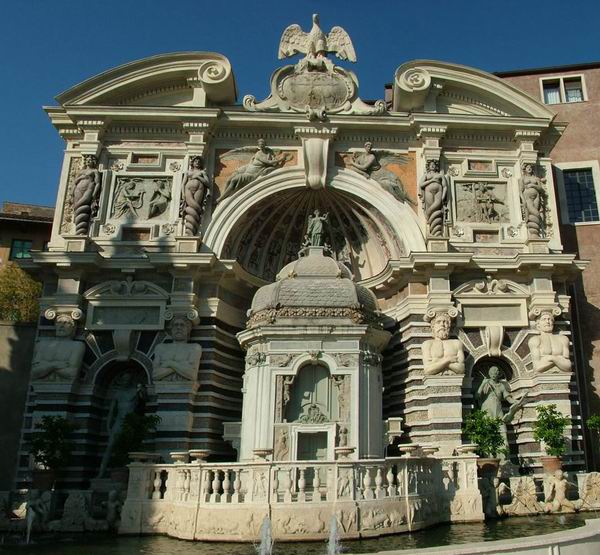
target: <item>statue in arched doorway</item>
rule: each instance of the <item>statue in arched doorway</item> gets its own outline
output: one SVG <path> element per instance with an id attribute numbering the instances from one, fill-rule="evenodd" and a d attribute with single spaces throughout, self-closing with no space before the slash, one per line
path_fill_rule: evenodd
<path id="1" fill-rule="evenodd" d="M 162 343 L 156 346 L 154 354 L 152 381 L 196 381 L 202 350 L 201 346 L 196 343 L 189 343 L 192 326 L 192 322 L 182 315 L 175 315 L 172 320 L 170 326 L 170 335 L 173 343 Z"/>
<path id="2" fill-rule="evenodd" d="M 308 246 L 324 246 L 324 226 L 328 218 L 328 214 L 326 213 L 322 215 L 321 214 L 319 209 L 315 209 L 312 217 L 309 215 L 306 235 L 308 239 Z"/>
<path id="3" fill-rule="evenodd" d="M 430 322 L 433 339 L 426 340 L 422 346 L 424 372 L 426 376 L 430 376 L 440 374 L 464 374 L 465 370 L 463 345 L 459 339 L 449 339 L 452 320 L 451 316 L 446 312 L 437 312 Z"/>
<path id="4" fill-rule="evenodd" d="M 490 416 L 494 418 L 500 418 L 502 422 L 501 427 L 501 432 L 508 447 L 508 442 L 507 425 L 513 420 L 516 413 L 524 404 L 526 400 L 526 394 L 517 400 L 512 396 L 509 385 L 506 381 L 501 379 L 501 374 L 498 366 L 492 365 L 489 369 L 487 377 L 484 377 L 476 393 L 475 397 L 482 411 L 486 412 Z M 508 403 L 510 406 L 506 412 L 503 407 L 504 403 Z"/>
<path id="5" fill-rule="evenodd" d="M 106 428 L 109 436 L 107 446 L 102 458 L 98 478 L 104 477 L 110 461 L 114 445 L 116 440 L 123 428 L 123 425 L 127 416 L 132 413 L 143 414 L 145 411 L 145 405 L 147 397 L 147 393 L 145 385 L 141 383 L 135 383 L 134 378 L 131 372 L 125 372 L 117 377 L 114 381 L 111 401 L 107 418 Z"/>

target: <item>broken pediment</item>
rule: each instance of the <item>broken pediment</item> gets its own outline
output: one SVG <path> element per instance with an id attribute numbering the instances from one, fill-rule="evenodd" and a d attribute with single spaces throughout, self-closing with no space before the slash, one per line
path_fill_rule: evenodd
<path id="1" fill-rule="evenodd" d="M 396 71 L 393 88 L 392 110 L 399 112 L 425 112 L 470 115 L 484 115 L 504 117 L 532 117 L 552 120 L 555 116 L 546 106 L 515 87 L 489 73 L 465 66 L 430 60 L 415 60 L 401 65 Z"/>
<path id="2" fill-rule="evenodd" d="M 181 52 L 154 56 L 122 65 L 93 77 L 58 95 L 56 99 L 63 106 L 190 106 L 201 107 L 213 105 L 233 105 L 236 100 L 236 90 L 234 78 L 229 60 L 220 54 L 208 52 Z"/>

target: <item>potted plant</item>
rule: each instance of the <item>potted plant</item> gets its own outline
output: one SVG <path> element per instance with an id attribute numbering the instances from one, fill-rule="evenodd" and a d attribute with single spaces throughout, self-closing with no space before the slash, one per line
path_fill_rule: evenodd
<path id="1" fill-rule="evenodd" d="M 32 488 L 44 491 L 52 489 L 56 480 L 59 471 L 67 465 L 71 451 L 69 436 L 75 428 L 74 424 L 62 416 L 43 416 L 41 422 L 37 423 L 30 442 L 30 452 L 34 459 L 35 468 L 32 472 Z"/>
<path id="2" fill-rule="evenodd" d="M 506 453 L 505 441 L 501 431 L 502 419 L 490 416 L 487 412 L 480 410 L 473 410 L 467 418 L 464 427 L 465 434 L 472 443 L 477 445 L 475 453 L 480 457 L 477 462 L 481 473 L 484 474 L 497 472 L 500 460 L 498 455 Z"/>
<path id="3" fill-rule="evenodd" d="M 557 408 L 554 404 L 536 406 L 537 415 L 537 419 L 533 426 L 534 438 L 537 441 L 543 442 L 547 455 L 540 458 L 545 472 L 552 473 L 557 470 L 561 469 L 561 456 L 565 453 L 566 449 L 564 434 L 565 427 L 570 423 L 570 419 L 564 416 Z"/>
<path id="4" fill-rule="evenodd" d="M 128 477 L 128 471 L 127 467 L 130 452 L 140 451 L 143 443 L 156 429 L 161 420 L 158 415 L 148 415 L 144 414 L 130 413 L 125 417 L 122 427 L 115 440 L 110 459 L 111 479 L 114 481 L 127 483 Z"/>

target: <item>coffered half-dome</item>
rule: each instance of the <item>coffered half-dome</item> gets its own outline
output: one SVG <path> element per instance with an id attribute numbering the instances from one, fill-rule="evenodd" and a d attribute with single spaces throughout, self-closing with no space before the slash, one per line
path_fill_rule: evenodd
<path id="1" fill-rule="evenodd" d="M 277 275 L 277 281 L 259 288 L 253 299 L 250 311 L 250 325 L 283 318 L 345 318 L 357 322 L 372 320 L 377 311 L 377 304 L 374 294 L 366 288 L 354 282 L 350 270 L 342 263 L 335 260 L 326 254 L 324 247 L 308 247 L 301 251 L 301 256 L 284 267 Z"/>

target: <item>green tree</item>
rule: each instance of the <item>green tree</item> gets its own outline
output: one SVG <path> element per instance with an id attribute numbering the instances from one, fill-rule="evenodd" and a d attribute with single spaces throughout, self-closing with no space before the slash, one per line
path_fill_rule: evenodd
<path id="1" fill-rule="evenodd" d="M 7 320 L 19 322 L 28 322 L 37 321 L 39 314 L 39 298 L 41 294 L 41 284 L 33 279 L 16 264 L 12 262 L 8 262 L 0 271 L 0 320 Z"/>
<path id="2" fill-rule="evenodd" d="M 533 426 L 534 438 L 537 441 L 543 441 L 546 447 L 547 455 L 559 457 L 565 453 L 566 449 L 564 433 L 565 427 L 570 423 L 570 419 L 564 416 L 557 408 L 555 404 L 550 404 L 546 405 L 536 406 L 537 418 Z"/>
<path id="3" fill-rule="evenodd" d="M 468 415 L 464 427 L 464 431 L 469 440 L 478 446 L 476 452 L 481 457 L 490 457 L 494 458 L 501 454 L 506 454 L 506 448 L 503 436 L 501 432 L 502 418 L 492 418 L 487 412 L 480 410 L 475 410 Z"/>

